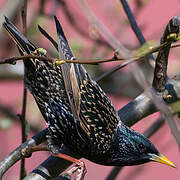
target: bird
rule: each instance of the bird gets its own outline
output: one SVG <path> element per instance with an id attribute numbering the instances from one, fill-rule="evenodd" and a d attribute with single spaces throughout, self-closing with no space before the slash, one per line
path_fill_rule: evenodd
<path id="1" fill-rule="evenodd" d="M 57 66 L 54 62 L 31 58 L 23 60 L 25 69 L 24 78 L 24 84 L 33 96 L 47 124 L 49 131 L 49 147 L 54 154 L 58 153 L 62 144 L 68 147 L 73 153 L 91 161 L 95 163 L 107 166 L 129 166 L 143 164 L 151 161 L 158 162 L 174 167 L 176 167 L 176 165 L 159 152 L 149 139 L 122 123 L 112 103 L 108 97 L 98 84 L 92 79 L 82 64 L 70 63 L 65 63 L 59 66 Z M 7 17 L 5 18 L 4 26 L 10 36 L 16 44 L 19 50 L 21 55 L 33 54 L 38 52 L 42 57 L 47 55 L 43 53 L 19 31 Z M 51 41 L 58 51 L 59 59 L 73 60 L 75 57 L 72 52 L 60 23 L 56 16 L 54 17 L 58 39 L 58 43 L 50 37 L 50 36 L 43 28 L 39 26 L 39 29 L 46 38 Z"/>

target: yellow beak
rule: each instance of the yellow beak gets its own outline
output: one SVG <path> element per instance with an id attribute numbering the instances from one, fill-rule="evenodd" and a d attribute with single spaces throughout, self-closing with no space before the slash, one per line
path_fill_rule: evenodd
<path id="1" fill-rule="evenodd" d="M 160 154 L 158 155 L 149 153 L 148 155 L 152 156 L 150 158 L 150 160 L 161 163 L 165 164 L 172 167 L 177 168 L 177 167 L 174 163 L 167 159 L 164 155 Z"/>

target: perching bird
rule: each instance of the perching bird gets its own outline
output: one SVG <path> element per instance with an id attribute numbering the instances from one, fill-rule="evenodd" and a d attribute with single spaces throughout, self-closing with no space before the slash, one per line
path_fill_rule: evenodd
<path id="1" fill-rule="evenodd" d="M 36 59 L 27 59 L 23 61 L 25 66 L 24 83 L 34 97 L 37 104 L 42 114 L 48 125 L 50 136 L 50 144 L 51 148 L 54 153 L 58 152 L 62 144 L 68 147 L 72 152 L 98 164 L 113 166 L 126 166 L 142 164 L 151 161 L 159 162 L 175 167 L 175 165 L 159 152 L 151 142 L 147 138 L 123 124 L 120 119 L 114 107 L 109 99 L 104 92 L 96 82 L 92 80 L 82 65 L 71 63 L 66 63 L 58 66 L 49 61 L 44 61 Z M 24 37 L 14 25 L 5 17 L 4 27 L 15 42 L 22 55 L 37 52 L 37 47 Z M 57 18 L 55 17 L 58 39 L 58 50 L 60 59 L 73 59 L 74 57 L 64 34 L 61 26 Z M 56 42 L 41 28 L 40 29 L 56 47 L 57 46 Z"/>

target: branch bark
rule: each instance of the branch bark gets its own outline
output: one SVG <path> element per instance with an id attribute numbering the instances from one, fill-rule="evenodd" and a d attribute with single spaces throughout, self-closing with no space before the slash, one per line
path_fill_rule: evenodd
<path id="1" fill-rule="evenodd" d="M 0 162 L 0 179 L 2 179 L 3 174 L 12 166 L 18 161 L 23 158 L 24 158 L 23 150 L 28 147 L 29 148 L 30 148 L 34 146 L 38 145 L 42 142 L 45 141 L 46 137 L 47 132 L 48 134 L 48 129 L 44 129 L 44 130 L 40 132 L 21 145 L 13 151 L 6 157 Z"/>

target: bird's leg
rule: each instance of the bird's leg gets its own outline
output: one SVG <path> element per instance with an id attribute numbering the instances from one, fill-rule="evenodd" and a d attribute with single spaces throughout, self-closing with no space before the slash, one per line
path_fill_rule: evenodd
<path id="1" fill-rule="evenodd" d="M 71 177 L 76 175 L 74 174 L 77 173 L 78 173 L 76 179 L 79 180 L 83 180 L 85 175 L 87 172 L 85 165 L 85 163 L 84 162 L 80 160 L 65 154 L 61 153 L 60 154 L 60 149 L 62 144 L 60 140 L 56 138 L 51 135 L 51 132 L 49 132 L 49 134 L 47 136 L 48 146 L 49 148 L 52 153 L 52 155 L 66 160 L 70 162 L 75 163 L 75 167 L 74 165 L 70 170 L 67 171 L 66 175 Z"/>
<path id="2" fill-rule="evenodd" d="M 65 154 L 59 153 L 57 154 L 53 154 L 54 156 L 64 159 L 73 163 L 75 163 L 75 167 L 74 165 L 70 170 L 68 170 L 66 174 L 71 177 L 73 175 L 77 172 L 78 172 L 78 174 L 76 178 L 76 180 L 83 180 L 85 175 L 87 172 L 85 165 L 85 163 L 84 162 L 80 160 Z"/>

